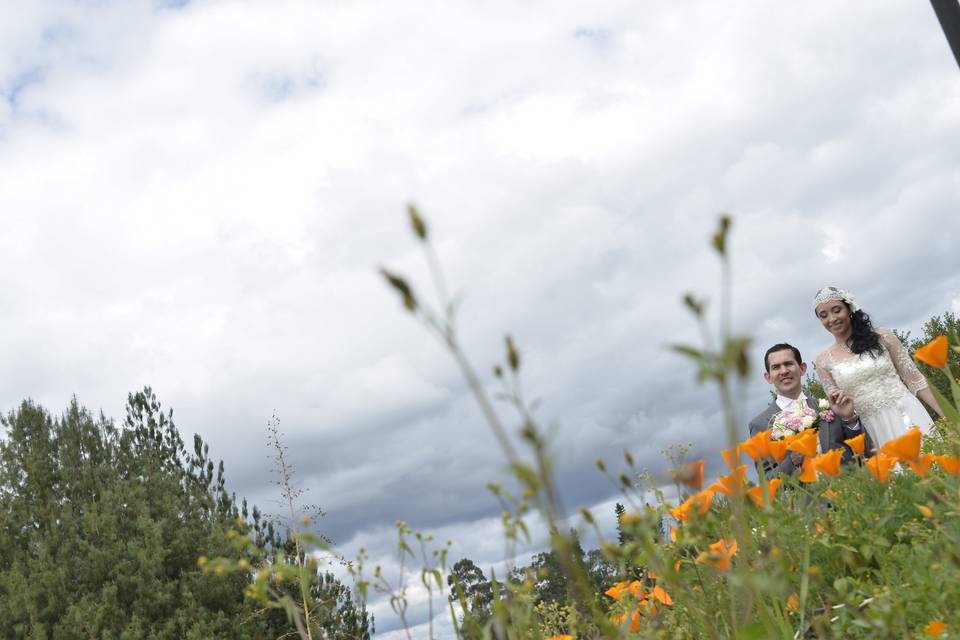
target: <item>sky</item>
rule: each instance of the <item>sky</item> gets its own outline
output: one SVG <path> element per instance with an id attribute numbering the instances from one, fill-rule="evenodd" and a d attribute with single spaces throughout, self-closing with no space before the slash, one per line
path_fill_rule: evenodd
<path id="1" fill-rule="evenodd" d="M 700 341 L 696 326 L 680 299 L 688 291 L 707 298 L 714 327 L 719 296 L 718 261 L 708 243 L 721 211 L 732 215 L 733 328 L 753 337 L 751 378 L 741 410 L 744 425 L 770 398 L 761 374 L 764 346 L 788 340 L 810 360 L 831 341 L 812 314 L 812 295 L 828 283 L 848 289 L 879 325 L 917 333 L 927 317 L 960 308 L 960 270 L 955 259 L 960 219 L 960 74 L 929 4 L 901 2 L 674 2 L 277 0 L 37 2 L 3 2 L 0 24 L 0 274 L 0 409 L 7 412 L 29 397 L 58 412 L 74 393 L 84 405 L 122 421 L 127 393 L 150 385 L 187 437 L 198 432 L 225 463 L 229 488 L 267 511 L 279 511 L 266 425 L 276 415 L 305 502 L 324 509 L 319 527 L 348 559 L 362 547 L 397 578 L 394 521 L 452 540 L 451 558 L 469 557 L 486 570 L 506 563 L 498 504 L 484 484 L 508 479 L 503 456 L 450 355 L 401 305 L 377 272 L 382 265 L 406 275 L 423 299 L 435 304 L 427 262 L 406 221 L 408 202 L 422 210 L 447 284 L 459 302 L 457 327 L 464 348 L 490 393 L 507 333 L 520 347 L 523 386 L 541 424 L 556 426 L 551 444 L 566 505 L 593 507 L 606 535 L 613 531 L 615 491 L 593 464 L 600 457 L 616 468 L 625 448 L 654 473 L 666 469 L 661 448 L 686 442 L 715 469 L 724 439 L 718 396 L 667 345 Z M 381 637 L 399 637 L 398 623 L 382 596 L 371 600 Z M 412 589 L 410 618 L 422 638 L 427 615 L 423 592 Z M 543 527 L 534 522 L 534 540 L 515 552 L 521 565 L 543 545 Z M 516 435 L 517 416 L 501 403 L 503 422 Z"/>

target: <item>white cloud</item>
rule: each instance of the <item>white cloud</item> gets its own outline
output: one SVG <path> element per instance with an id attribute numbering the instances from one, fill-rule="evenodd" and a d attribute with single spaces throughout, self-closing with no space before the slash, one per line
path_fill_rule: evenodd
<path id="1" fill-rule="evenodd" d="M 810 298 L 826 282 L 849 288 L 879 324 L 916 330 L 926 317 L 956 307 L 960 280 L 954 264 L 960 184 L 960 95 L 954 63 L 928 5 L 816 2 L 794 7 L 693 2 L 640 8 L 632 2 L 410 2 L 193 2 L 176 9 L 149 2 L 20 3 L 0 26 L 0 308 L 7 323 L 0 337 L 0 405 L 9 408 L 28 395 L 56 410 L 76 391 L 82 402 L 120 417 L 126 392 L 150 383 L 187 434 L 197 430 L 226 461 L 229 484 L 266 508 L 271 497 L 264 424 L 276 410 L 307 497 L 330 512 L 324 523 L 336 540 L 381 547 L 394 519 L 464 537 L 464 554 L 492 559 L 497 506 L 482 485 L 504 475 L 503 461 L 451 358 L 405 313 L 374 271 L 382 263 L 411 276 L 424 299 L 432 295 L 426 266 L 405 226 L 402 207 L 413 199 L 425 212 L 451 288 L 463 296 L 459 333 L 486 385 L 508 331 L 522 348 L 525 392 L 543 401 L 537 417 L 560 426 L 552 443 L 571 506 L 608 500 L 611 487 L 591 468 L 594 458 L 615 459 L 628 447 L 642 465 L 662 469 L 659 448 L 680 440 L 709 456 L 724 440 L 715 396 L 666 345 L 699 341 L 695 325 L 679 302 L 684 291 L 705 294 L 716 311 L 719 267 L 706 242 L 720 210 L 733 212 L 734 327 L 755 337 L 747 415 L 767 400 L 758 365 L 766 344 L 788 340 L 811 359 L 828 339 L 810 312 Z"/>

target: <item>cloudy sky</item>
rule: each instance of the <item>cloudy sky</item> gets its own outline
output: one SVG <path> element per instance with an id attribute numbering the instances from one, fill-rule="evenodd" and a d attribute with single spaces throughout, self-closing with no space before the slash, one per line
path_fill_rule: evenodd
<path id="1" fill-rule="evenodd" d="M 849 288 L 879 324 L 915 332 L 930 315 L 960 309 L 960 277 L 956 257 L 960 223 L 960 75 L 930 6 L 921 2 L 717 2 L 360 0 L 10 2 L 3 2 L 0 24 L 0 271 L 0 406 L 6 411 L 28 396 L 57 411 L 76 393 L 85 405 L 121 419 L 127 392 L 151 385 L 187 435 L 198 431 L 225 462 L 231 488 L 269 510 L 274 509 L 265 424 L 276 412 L 306 499 L 327 511 L 321 527 L 349 557 L 363 544 L 388 567 L 395 519 L 455 541 L 453 557 L 469 556 L 485 568 L 505 561 L 496 503 L 483 484 L 505 477 L 503 459 L 449 356 L 402 309 L 375 271 L 382 264 L 405 274 L 429 295 L 427 268 L 405 222 L 405 204 L 415 201 L 426 215 L 447 280 L 462 300 L 459 325 L 464 345 L 488 385 L 508 331 L 521 347 L 526 391 L 541 401 L 538 418 L 559 427 L 553 445 L 569 506 L 597 505 L 607 531 L 613 527 L 611 486 L 592 467 L 598 456 L 615 462 L 625 447 L 653 471 L 664 468 L 659 450 L 673 442 L 692 442 L 695 453 L 712 456 L 723 440 L 715 393 L 694 383 L 692 366 L 666 351 L 665 344 L 697 341 L 695 326 L 679 302 L 687 290 L 718 300 L 717 263 L 706 243 L 721 210 L 734 214 L 735 325 L 755 337 L 758 365 L 765 345 L 787 339 L 811 357 L 830 340 L 811 312 L 811 297 L 825 283 Z M 759 412 L 767 398 L 758 366 L 743 413 Z M 398 624 L 380 601 L 377 626 L 388 637 Z M 426 619 L 422 603 L 415 603 L 415 623 Z"/>

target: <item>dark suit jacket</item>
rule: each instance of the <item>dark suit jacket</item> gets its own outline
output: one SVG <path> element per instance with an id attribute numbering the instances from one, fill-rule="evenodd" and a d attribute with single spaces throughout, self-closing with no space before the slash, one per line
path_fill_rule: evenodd
<path id="1" fill-rule="evenodd" d="M 822 453 L 837 448 L 844 448 L 842 462 L 847 463 L 853 459 L 853 451 L 842 441 L 855 437 L 861 433 L 865 433 L 862 423 L 856 430 L 851 429 L 843 424 L 838 416 L 834 420 L 821 426 L 819 430 L 820 446 Z M 781 410 L 774 399 L 766 409 L 750 421 L 749 426 L 751 436 L 771 428 L 770 421 Z M 768 458 L 763 460 L 763 467 L 768 477 L 778 474 L 793 474 L 797 469 L 788 453 L 778 465 L 775 460 Z M 872 451 L 873 446 L 867 433 L 865 445 L 865 451 Z M 818 408 L 815 400 L 807 397 L 807 404 L 816 411 Z"/>

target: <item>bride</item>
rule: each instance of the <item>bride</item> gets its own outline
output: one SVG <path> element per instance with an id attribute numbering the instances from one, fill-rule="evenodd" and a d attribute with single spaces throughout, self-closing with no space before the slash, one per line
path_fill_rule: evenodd
<path id="1" fill-rule="evenodd" d="M 835 287 L 824 287 L 817 292 L 814 303 L 816 315 L 826 330 L 833 335 L 835 342 L 816 357 L 816 371 L 830 400 L 839 406 L 852 399 L 856 413 L 876 447 L 903 434 L 914 425 L 918 425 L 923 433 L 928 433 L 933 420 L 917 398 L 921 399 L 942 418 L 943 413 L 928 387 L 926 380 L 894 333 L 884 328 L 874 328 L 868 315 L 861 310 L 849 293 Z"/>

